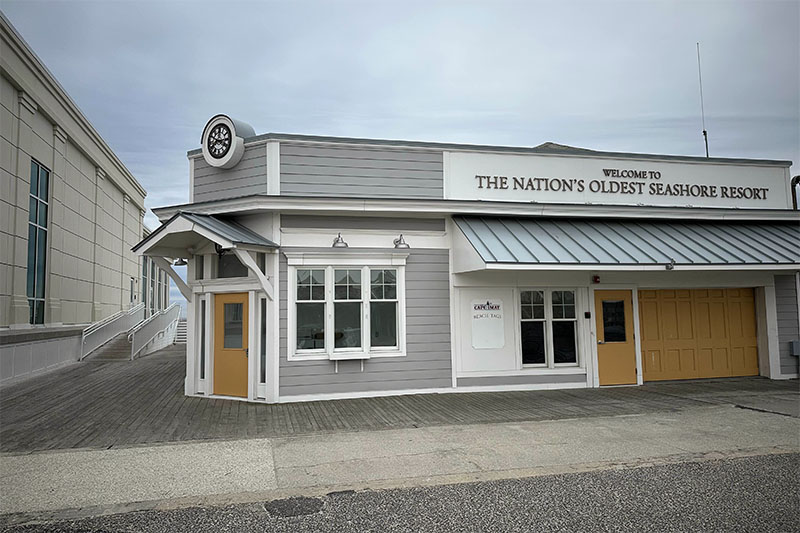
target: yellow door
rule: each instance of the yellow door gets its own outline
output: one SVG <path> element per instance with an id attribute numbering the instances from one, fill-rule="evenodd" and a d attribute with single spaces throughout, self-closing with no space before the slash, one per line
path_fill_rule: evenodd
<path id="1" fill-rule="evenodd" d="M 246 397 L 248 389 L 247 383 L 248 371 L 248 293 L 236 293 L 234 294 L 220 294 L 215 296 L 215 312 L 213 368 L 214 372 L 214 394 L 230 396 Z"/>
<path id="2" fill-rule="evenodd" d="M 598 372 L 600 385 L 637 384 L 634 329 L 633 324 L 632 294 L 630 290 L 595 290 L 595 312 L 597 328 L 598 347 Z"/>
<path id="3" fill-rule="evenodd" d="M 648 381 L 758 375 L 758 359 L 754 293 L 752 289 L 639 290 L 640 323 L 642 331 L 643 380 Z"/>

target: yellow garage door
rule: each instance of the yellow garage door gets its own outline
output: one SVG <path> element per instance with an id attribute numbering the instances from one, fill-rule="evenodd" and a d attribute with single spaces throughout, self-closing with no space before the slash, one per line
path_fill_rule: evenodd
<path id="1" fill-rule="evenodd" d="M 753 288 L 736 289 L 650 290 L 639 290 L 639 305 L 644 381 L 743 376 L 758 375 L 757 332 Z"/>

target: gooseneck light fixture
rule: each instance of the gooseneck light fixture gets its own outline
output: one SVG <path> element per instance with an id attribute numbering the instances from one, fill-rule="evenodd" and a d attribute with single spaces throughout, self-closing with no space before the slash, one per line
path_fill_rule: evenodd
<path id="1" fill-rule="evenodd" d="M 668 262 L 665 266 L 666 270 L 674 270 L 675 263 L 675 259 L 673 258 L 671 258 L 669 264 Z"/>
<path id="2" fill-rule="evenodd" d="M 183 258 L 179 258 L 174 261 L 173 266 L 185 266 L 187 265 L 187 261 Z"/>
<path id="3" fill-rule="evenodd" d="M 407 249 L 411 247 L 405 242 L 402 234 L 400 234 L 399 237 L 393 240 L 394 248 L 399 249 Z"/>
<path id="4" fill-rule="evenodd" d="M 333 240 L 332 248 L 344 248 L 348 247 L 348 243 L 344 241 L 341 235 L 341 233 L 337 234 L 339 235 Z"/>

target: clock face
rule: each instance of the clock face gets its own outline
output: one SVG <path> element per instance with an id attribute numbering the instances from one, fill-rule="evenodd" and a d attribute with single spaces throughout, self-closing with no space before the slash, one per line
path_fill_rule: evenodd
<path id="1" fill-rule="evenodd" d="M 231 131 L 227 125 L 223 124 L 219 124 L 214 126 L 209 135 L 207 141 L 207 148 L 210 155 L 217 159 L 224 157 L 230 149 L 232 140 Z"/>

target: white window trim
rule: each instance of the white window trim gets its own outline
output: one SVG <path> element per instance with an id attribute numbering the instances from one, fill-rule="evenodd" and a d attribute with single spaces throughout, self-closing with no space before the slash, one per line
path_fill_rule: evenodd
<path id="1" fill-rule="evenodd" d="M 288 262 L 287 273 L 287 361 L 363 359 L 406 356 L 406 330 L 405 265 L 409 252 L 368 253 L 359 251 L 340 250 L 336 252 L 284 252 Z M 296 272 L 298 268 L 325 268 L 325 348 L 321 350 L 297 350 L 296 345 L 297 326 L 296 303 Z M 335 349 L 333 339 L 334 320 L 333 311 L 333 278 L 335 269 L 359 267 L 362 271 L 362 348 Z M 363 288 L 369 285 L 369 272 L 371 268 L 381 269 L 392 268 L 397 271 L 398 339 L 398 347 L 376 347 L 367 349 L 369 338 L 370 320 L 369 291 Z"/>
<path id="2" fill-rule="evenodd" d="M 571 287 L 525 287 L 519 289 L 517 296 L 517 328 L 519 332 L 519 360 L 520 369 L 554 370 L 572 368 L 583 368 L 580 338 L 580 323 L 579 318 L 581 311 L 578 299 L 578 289 Z M 521 325 L 523 320 L 521 316 L 521 293 L 527 291 L 539 291 L 544 293 L 545 311 L 544 325 L 545 348 L 545 364 L 522 364 Z M 556 321 L 568 321 L 574 323 L 576 363 L 554 363 L 554 348 L 552 330 L 552 324 Z M 573 292 L 574 297 L 575 319 L 553 319 L 552 296 L 553 291 L 566 291 Z"/>

